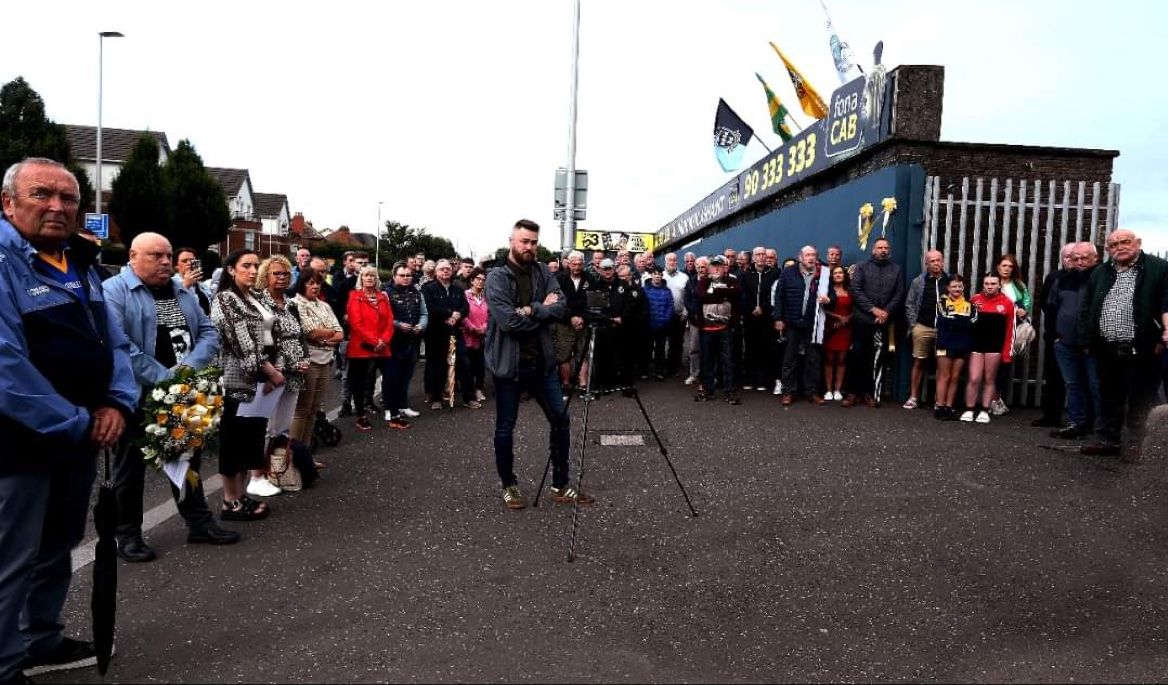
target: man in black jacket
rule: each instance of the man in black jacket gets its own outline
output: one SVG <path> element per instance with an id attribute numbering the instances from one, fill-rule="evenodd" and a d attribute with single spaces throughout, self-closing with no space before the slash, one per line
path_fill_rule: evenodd
<path id="1" fill-rule="evenodd" d="M 584 269 L 584 254 L 578 251 L 572 251 L 567 258 L 567 269 L 559 271 L 555 275 L 566 301 L 566 312 L 563 320 L 556 323 L 554 330 L 555 353 L 562 387 L 566 390 L 573 384 L 572 368 L 575 363 L 579 365 L 579 374 L 575 380 L 581 387 L 585 387 L 588 372 L 586 360 L 579 357 L 583 354 L 587 333 L 585 328 L 587 308 L 587 293 L 593 289 L 594 285 L 591 279 Z"/>
<path id="2" fill-rule="evenodd" d="M 852 367 L 847 375 L 851 391 L 840 406 L 848 407 L 853 406 L 861 395 L 868 407 L 876 407 L 879 401 L 875 389 L 875 377 L 882 372 L 892 324 L 903 308 L 906 296 L 905 279 L 900 266 L 891 260 L 891 247 L 889 239 L 881 238 L 874 242 L 871 260 L 856 264 L 849 291 L 854 301 L 855 323 L 851 363 Z"/>
<path id="3" fill-rule="evenodd" d="M 1077 244 L 1072 242 L 1064 245 L 1060 252 L 1060 267 L 1046 276 L 1037 295 L 1035 306 L 1042 314 L 1041 324 L 1043 329 L 1044 355 L 1043 371 L 1044 385 L 1041 404 L 1042 415 L 1030 424 L 1036 427 L 1062 428 L 1062 416 L 1066 398 L 1066 389 L 1055 351 L 1056 339 L 1055 327 L 1057 315 L 1060 308 L 1057 294 L 1061 287 L 1059 282 L 1063 277 L 1075 274 L 1079 269 L 1079 264 L 1075 263 L 1073 255 Z"/>
<path id="4" fill-rule="evenodd" d="M 454 269 L 448 260 L 442 259 L 437 262 L 435 268 L 435 279 L 424 284 L 421 290 L 430 319 L 424 336 L 427 352 L 424 380 L 425 391 L 432 410 L 440 410 L 444 394 L 448 370 L 448 351 L 451 339 L 455 340 L 456 356 L 456 369 L 464 406 L 478 410 L 483 405 L 475 399 L 473 384 L 464 371 L 470 367 L 461 361 L 466 354 L 465 345 L 460 330 L 460 322 L 467 316 L 469 309 L 464 290 L 452 280 Z"/>
<path id="5" fill-rule="evenodd" d="M 776 376 L 774 343 L 775 335 L 772 320 L 771 292 L 779 273 L 777 269 L 767 268 L 766 248 L 758 245 L 751 253 L 752 267 L 739 276 L 743 293 L 743 311 L 745 340 L 744 367 L 741 376 L 744 381 L 744 391 L 755 387 L 760 391 L 768 390 L 774 384 Z"/>

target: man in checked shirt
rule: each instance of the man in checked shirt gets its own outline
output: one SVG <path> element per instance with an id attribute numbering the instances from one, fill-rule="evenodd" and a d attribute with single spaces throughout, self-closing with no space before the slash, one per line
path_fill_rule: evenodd
<path id="1" fill-rule="evenodd" d="M 1088 341 L 1088 353 L 1096 357 L 1100 382 L 1101 412 L 1096 431 L 1099 442 L 1081 447 L 1082 454 L 1098 456 L 1122 456 L 1130 462 L 1139 458 L 1139 442 L 1147 416 L 1156 397 L 1159 359 L 1168 340 L 1168 261 L 1143 252 L 1141 240 L 1131 230 L 1119 229 L 1107 236 L 1106 247 L 1111 260 L 1096 269 L 1087 284 L 1079 324 Z M 1125 451 L 1120 439 L 1126 416 L 1131 444 Z"/>

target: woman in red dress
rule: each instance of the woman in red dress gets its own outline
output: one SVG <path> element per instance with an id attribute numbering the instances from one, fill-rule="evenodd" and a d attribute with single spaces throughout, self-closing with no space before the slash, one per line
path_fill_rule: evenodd
<path id="1" fill-rule="evenodd" d="M 824 343 L 825 360 L 823 369 L 825 393 L 824 400 L 843 400 L 842 391 L 847 353 L 851 346 L 853 327 L 853 300 L 848 290 L 849 278 L 847 270 L 841 266 L 836 266 L 831 273 L 831 285 L 836 297 L 835 306 L 827 312 L 826 333 Z"/>

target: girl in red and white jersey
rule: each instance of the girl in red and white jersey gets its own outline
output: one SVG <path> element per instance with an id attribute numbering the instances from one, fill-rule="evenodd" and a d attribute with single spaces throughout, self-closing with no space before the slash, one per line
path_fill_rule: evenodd
<path id="1" fill-rule="evenodd" d="M 977 320 L 973 327 L 973 342 L 969 364 L 969 378 L 966 389 L 965 400 L 967 409 L 960 417 L 964 422 L 990 423 L 989 407 L 995 393 L 995 380 L 1000 364 L 1011 362 L 1015 319 L 1014 302 L 1001 292 L 1001 278 L 996 274 L 987 274 L 983 279 L 983 289 L 970 300 L 977 311 Z"/>

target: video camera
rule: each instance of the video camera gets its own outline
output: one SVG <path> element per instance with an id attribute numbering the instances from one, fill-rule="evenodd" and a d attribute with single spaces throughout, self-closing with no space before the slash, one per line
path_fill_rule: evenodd
<path id="1" fill-rule="evenodd" d="M 610 293 L 606 290 L 589 290 L 584 293 L 586 298 L 586 306 L 584 316 L 585 322 L 592 325 L 605 326 L 611 324 L 609 312 L 611 304 Z"/>

